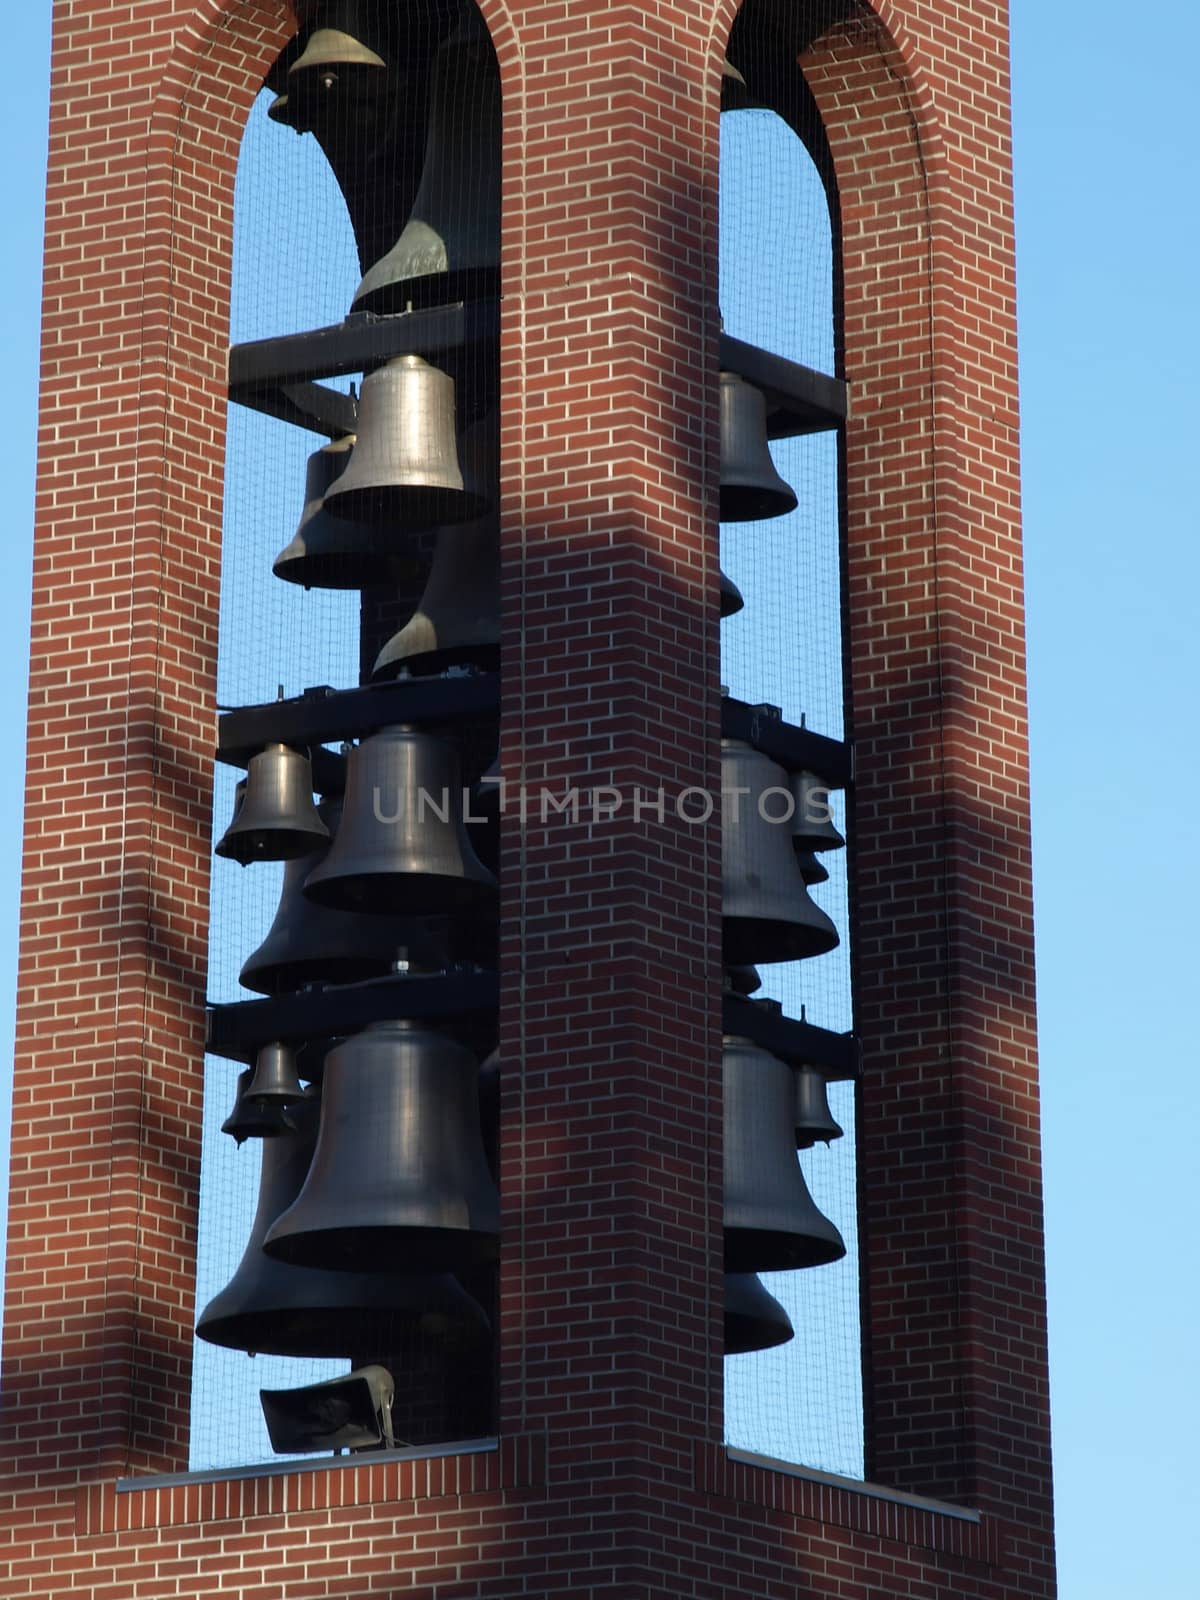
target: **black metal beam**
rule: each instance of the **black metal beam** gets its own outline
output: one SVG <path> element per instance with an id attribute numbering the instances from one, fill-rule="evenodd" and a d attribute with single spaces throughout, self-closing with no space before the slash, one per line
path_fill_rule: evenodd
<path id="1" fill-rule="evenodd" d="M 322 744 L 364 737 L 394 723 L 431 724 L 498 712 L 500 691 L 497 674 L 462 675 L 391 681 L 347 690 L 335 690 L 326 686 L 308 689 L 297 698 L 227 711 L 218 720 L 217 759 L 242 768 L 266 744 L 277 742 L 314 750 Z M 314 785 L 320 792 L 333 793 L 339 785 L 323 786 L 314 767 Z M 338 759 L 329 752 L 321 753 L 334 763 Z"/>
<path id="2" fill-rule="evenodd" d="M 829 1081 L 855 1081 L 860 1073 L 860 1043 L 853 1034 L 841 1034 L 783 1015 L 776 1001 L 758 1001 L 727 993 L 723 998 L 723 1030 L 726 1035 L 747 1038 L 773 1055 L 795 1065 L 807 1064 L 819 1068 Z"/>
<path id="3" fill-rule="evenodd" d="M 836 429 L 847 419 L 849 408 L 849 390 L 844 381 L 794 362 L 722 333 L 720 337 L 720 363 L 722 370 L 735 372 L 764 393 L 767 403 L 767 427 L 770 438 L 783 438 Z"/>
<path id="4" fill-rule="evenodd" d="M 849 745 L 782 721 L 777 708 L 766 706 L 753 706 L 729 697 L 722 697 L 721 737 L 746 741 L 790 771 L 811 771 L 833 789 L 847 788 L 853 781 L 853 750 Z"/>
<path id="5" fill-rule="evenodd" d="M 439 307 L 425 308 L 388 316 L 357 312 L 339 324 L 286 336 L 233 345 L 229 353 L 228 386 L 230 400 L 335 437 L 353 429 L 354 401 L 313 381 L 318 379 L 368 372 L 396 354 L 437 356 L 466 345 L 496 339 L 499 325 L 498 301 L 490 299 Z"/>
<path id="6" fill-rule="evenodd" d="M 311 988 L 289 995 L 211 1006 L 207 1012 L 207 1053 L 250 1064 L 261 1047 L 274 1041 L 290 1044 L 344 1037 L 360 1031 L 374 1022 L 410 1018 L 448 1025 L 481 1048 L 488 1048 L 495 1037 L 499 988 L 497 974 L 475 970 L 430 975 L 389 977 L 352 985 Z"/>

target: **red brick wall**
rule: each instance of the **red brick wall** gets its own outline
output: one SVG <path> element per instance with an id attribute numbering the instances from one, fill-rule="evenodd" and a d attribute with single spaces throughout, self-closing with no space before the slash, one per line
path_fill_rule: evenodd
<path id="1" fill-rule="evenodd" d="M 977 1524 L 726 1462 L 721 1446 L 716 839 L 673 824 L 505 825 L 504 1050 L 524 1067 L 504 1080 L 501 1452 L 414 1466 L 331 1468 L 187 1489 L 114 1493 L 116 1477 L 184 1467 L 202 1053 L 201 1036 L 230 211 L 238 137 L 255 86 L 289 28 L 282 5 L 80 0 L 56 16 L 26 853 L 0 1496 L 13 1541 L 0 1566 L 5 1595 L 310 1597 L 580 1595 L 1048 1596 L 1050 1592 L 1023 734 L 1003 13 L 913 0 L 818 46 L 804 66 L 828 122 L 844 215 L 847 364 L 855 395 L 848 445 L 853 714 L 860 748 L 858 974 L 869 1073 L 863 1095 L 872 1472 L 884 1481 L 978 1505 Z M 505 769 L 530 784 L 683 786 L 716 778 L 715 283 L 718 67 L 733 9 L 680 0 L 634 5 L 485 0 L 505 87 L 504 420 Z"/>

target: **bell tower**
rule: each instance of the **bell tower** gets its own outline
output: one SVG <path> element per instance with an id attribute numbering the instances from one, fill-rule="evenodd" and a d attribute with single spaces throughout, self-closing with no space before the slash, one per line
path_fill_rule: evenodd
<path id="1" fill-rule="evenodd" d="M 1022 630 L 1006 12 L 926 0 L 664 0 L 638 7 L 528 0 L 186 0 L 80 0 L 55 12 L 20 976 L 4 1350 L 1 1588 L 33 1597 L 495 1597 L 875 1595 L 1047 1600 L 1054 1594 L 1040 1205 Z M 303 681 L 233 708 L 217 702 L 226 412 L 233 401 L 309 436 L 304 510 L 263 581 L 354 596 L 356 682 Z M 782 117 L 815 164 L 833 230 L 833 359 L 824 371 L 739 335 L 718 286 L 721 109 Z M 721 625 L 744 601 L 721 567 L 722 524 L 803 554 L 808 499 L 781 467 L 781 440 L 832 440 L 839 733 L 723 686 Z M 235 170 L 247 117 L 265 88 L 273 125 L 318 143 L 343 195 L 360 269 L 337 322 L 229 344 Z M 860 1267 L 862 1477 L 731 1447 L 722 1412 L 729 1358 L 786 1346 L 794 1329 L 760 1272 L 814 1282 L 852 1247 Z M 329 1380 L 261 1386 L 271 1456 L 209 1471 L 190 1451 L 193 1337 L 236 1354 L 342 1362 Z M 226 1131 L 262 1147 L 259 1193 L 219 1294 L 196 1301 L 205 1052 L 226 1065 Z M 257 947 L 238 951 L 242 999 L 209 1004 L 209 890 L 231 861 L 280 875 L 280 904 Z M 851 1032 L 758 998 L 759 970 L 811 964 L 850 948 Z M 795 1154 L 843 1133 L 826 1092 L 853 1081 L 858 1212 L 853 1231 L 818 1205 Z M 245 783 L 214 829 L 214 772 Z M 846 859 L 847 908 L 822 899 L 821 879 Z"/>

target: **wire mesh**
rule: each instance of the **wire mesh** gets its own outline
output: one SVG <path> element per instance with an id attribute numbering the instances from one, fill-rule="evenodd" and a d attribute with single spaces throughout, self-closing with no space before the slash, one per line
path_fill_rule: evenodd
<path id="1" fill-rule="evenodd" d="M 823 433 L 773 442 L 771 451 L 777 470 L 797 494 L 797 510 L 777 519 L 724 525 L 721 540 L 722 568 L 740 589 L 746 607 L 722 623 L 722 680 L 737 699 L 779 706 L 785 719 L 837 739 L 844 735 L 837 437 Z M 829 1101 L 846 1137 L 805 1153 L 800 1163 L 817 1207 L 836 1224 L 847 1244 L 847 1255 L 832 1266 L 763 1275 L 763 1283 L 790 1314 L 796 1338 L 772 1350 L 730 1357 L 725 1364 L 726 1442 L 761 1454 L 850 1476 L 864 1472 L 853 1085 L 834 1084 Z M 833 237 L 828 201 L 817 167 L 793 129 L 774 110 L 753 107 L 724 113 L 721 120 L 720 303 L 727 333 L 823 372 L 834 372 Z M 842 1032 L 852 1028 L 845 851 L 828 851 L 820 857 L 830 879 L 809 892 L 842 934 L 838 947 L 823 955 L 761 967 L 762 995 L 782 1001 L 785 1013 Z M 835 824 L 845 834 L 845 799 L 831 796 Z M 742 30 L 743 62 L 754 39 Z"/>

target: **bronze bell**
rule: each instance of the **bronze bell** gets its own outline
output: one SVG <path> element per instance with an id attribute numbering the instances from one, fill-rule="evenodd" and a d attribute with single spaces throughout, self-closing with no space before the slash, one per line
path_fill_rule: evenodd
<path id="1" fill-rule="evenodd" d="M 492 510 L 479 519 L 438 529 L 428 580 L 413 617 L 384 645 L 375 662 L 372 677 L 377 680 L 389 679 L 404 671 L 415 674 L 439 673 L 450 665 L 471 663 L 494 668 L 498 663 L 500 636 L 499 569 L 499 518 Z M 498 490 L 498 416 L 493 412 L 467 428 L 463 442 L 463 472 L 466 489 L 494 504 Z"/>
<path id="2" fill-rule="evenodd" d="M 744 607 L 745 602 L 739 589 L 724 572 L 720 571 L 719 575 L 720 587 L 720 615 L 722 619 L 740 612 Z"/>
<path id="3" fill-rule="evenodd" d="M 499 262 L 501 118 L 499 71 L 483 21 L 472 5 L 464 11 L 462 22 L 437 52 L 431 71 L 429 126 L 421 179 L 412 210 L 396 244 L 367 271 L 354 296 L 353 311 L 400 312 L 410 303 L 424 305 L 474 298 L 496 280 Z"/>
<path id="4" fill-rule="evenodd" d="M 226 832 L 234 827 L 238 820 L 245 800 L 247 782 L 246 778 L 240 778 L 235 784 L 233 812 Z"/>
<path id="5" fill-rule="evenodd" d="M 793 841 L 796 849 L 819 852 L 844 848 L 845 840 L 833 822 L 829 786 L 816 774 L 806 771 L 798 771 L 789 776 L 795 804 L 792 826 Z"/>
<path id="6" fill-rule="evenodd" d="M 328 831 L 318 814 L 313 800 L 311 766 L 308 756 L 281 743 L 274 743 L 250 759 L 243 802 L 215 849 L 216 855 L 241 862 L 287 860 L 310 853 L 317 842 L 328 840 Z"/>
<path id="7" fill-rule="evenodd" d="M 280 900 L 273 921 L 263 941 L 242 966 L 239 981 L 246 988 L 265 995 L 290 993 L 312 984 L 346 984 L 389 975 L 398 959 L 411 961 L 432 970 L 442 970 L 450 960 L 450 945 L 445 920 L 372 916 L 316 904 L 302 892 L 311 871 L 324 860 L 330 845 L 321 843 L 309 854 L 286 863 Z M 336 837 L 342 814 L 341 797 L 323 798 L 317 809 L 332 838 Z"/>
<path id="8" fill-rule="evenodd" d="M 746 1039 L 726 1036 L 723 1049 L 724 1105 L 724 1231 L 726 1271 L 739 1272 L 786 1270 L 832 1263 L 845 1255 L 845 1245 L 836 1227 L 820 1213 L 810 1196 L 796 1156 L 794 1142 L 795 1088 L 790 1067 Z"/>
<path id="9" fill-rule="evenodd" d="M 824 953 L 838 945 L 838 932 L 829 918 L 810 898 L 791 844 L 790 815 L 792 802 L 785 772 L 762 753 L 742 741 L 722 740 L 723 857 L 723 940 L 725 964 L 734 966 L 799 959 Z"/>
<path id="10" fill-rule="evenodd" d="M 494 903 L 497 882 L 476 857 L 463 822 L 461 780 L 457 750 L 449 741 L 407 726 L 393 726 L 363 741 L 349 756 L 342 821 L 326 857 L 308 876 L 303 892 L 319 904 L 343 909 L 412 915 L 445 912 Z"/>
<path id="11" fill-rule="evenodd" d="M 462 1346 L 477 1343 L 488 1331 L 487 1317 L 450 1274 L 414 1276 L 385 1271 L 356 1274 L 290 1266 L 263 1253 L 262 1242 L 270 1226 L 294 1202 L 307 1176 L 317 1136 L 319 1101 L 310 1093 L 293 1108 L 297 1131 L 263 1145 L 258 1205 L 242 1259 L 228 1285 L 208 1303 L 197 1324 L 197 1335 L 213 1344 L 254 1353 L 313 1358 L 347 1358 L 354 1350 L 393 1350 L 406 1338 L 425 1335 Z"/>
<path id="12" fill-rule="evenodd" d="M 820 1070 L 809 1064 L 802 1064 L 796 1070 L 795 1096 L 796 1100 L 795 1123 L 795 1140 L 797 1149 L 809 1149 L 819 1141 L 827 1145 L 833 1140 L 843 1136 L 843 1131 L 832 1115 L 828 1101 L 826 1080 Z"/>
<path id="13" fill-rule="evenodd" d="M 276 558 L 272 569 L 278 578 L 310 588 L 333 589 L 359 589 L 378 585 L 398 577 L 411 577 L 418 569 L 416 558 L 398 548 L 399 530 L 380 528 L 335 517 L 325 509 L 324 496 L 349 463 L 356 436 L 347 435 L 310 454 L 307 464 L 305 502 L 295 536 Z"/>
<path id="14" fill-rule="evenodd" d="M 233 1137 L 239 1147 L 248 1138 L 271 1139 L 293 1131 L 295 1126 L 290 1107 L 285 1107 L 277 1103 L 251 1103 L 245 1095 L 255 1074 L 248 1068 L 238 1074 L 234 1105 L 221 1127 L 221 1132 Z"/>
<path id="15" fill-rule="evenodd" d="M 309 36 L 302 52 L 287 70 L 287 92 L 290 99 L 315 116 L 345 101 L 347 91 L 358 94 L 384 83 L 386 63 L 381 56 L 364 43 L 361 35 L 366 31 L 363 0 L 328 0 L 319 25 Z M 312 126 L 310 117 L 303 121 L 304 128 Z"/>
<path id="16" fill-rule="evenodd" d="M 768 448 L 765 399 L 762 392 L 733 372 L 720 372 L 720 521 L 725 522 L 769 519 L 796 509 L 797 496 L 776 470 Z"/>
<path id="17" fill-rule="evenodd" d="M 276 1041 L 262 1046 L 257 1053 L 253 1076 L 243 1092 L 243 1099 L 251 1106 L 287 1106 L 303 1097 L 304 1090 L 297 1074 L 295 1051 L 286 1044 Z"/>
<path id="18" fill-rule="evenodd" d="M 364 378 L 359 401 L 356 444 L 349 465 L 324 494 L 325 509 L 340 518 L 375 524 L 404 524 L 414 530 L 481 517 L 488 507 L 488 498 L 466 488 L 458 457 L 453 378 L 415 354 L 396 356 Z"/>
<path id="19" fill-rule="evenodd" d="M 830 875 L 815 853 L 798 846 L 795 850 L 796 860 L 805 885 L 811 887 L 828 881 Z"/>
<path id="20" fill-rule="evenodd" d="M 345 1271 L 379 1271 L 384 1265 L 405 1271 L 450 1270 L 494 1259 L 498 1250 L 499 1199 L 487 1165 L 481 1137 L 476 1060 L 464 1046 L 415 1021 L 376 1022 L 332 1051 L 325 1062 L 320 1129 L 311 1169 L 299 1197 L 268 1231 L 263 1248 L 278 1260 Z"/>
<path id="21" fill-rule="evenodd" d="M 754 1274 L 726 1273 L 724 1280 L 724 1352 L 726 1356 L 761 1351 L 782 1345 L 794 1337 L 794 1329 L 786 1310 L 766 1289 Z"/>

